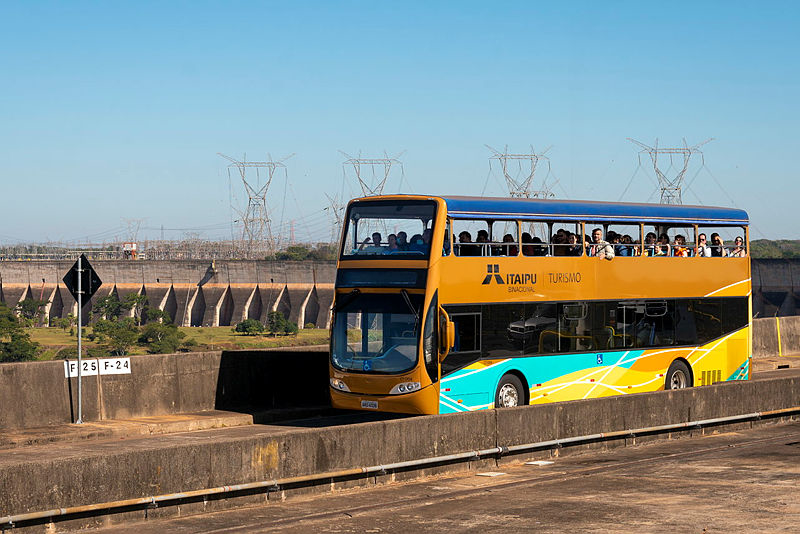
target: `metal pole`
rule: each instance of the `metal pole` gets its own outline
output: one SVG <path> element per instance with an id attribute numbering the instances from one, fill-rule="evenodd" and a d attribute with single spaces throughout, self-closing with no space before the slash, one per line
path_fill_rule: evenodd
<path id="1" fill-rule="evenodd" d="M 79 256 L 77 266 L 78 279 L 77 286 L 78 303 L 77 326 L 77 338 L 78 373 L 77 377 L 78 385 L 77 392 L 78 412 L 76 424 L 82 424 L 82 379 L 81 375 L 82 359 L 82 308 L 83 302 L 82 279 L 82 256 Z"/>

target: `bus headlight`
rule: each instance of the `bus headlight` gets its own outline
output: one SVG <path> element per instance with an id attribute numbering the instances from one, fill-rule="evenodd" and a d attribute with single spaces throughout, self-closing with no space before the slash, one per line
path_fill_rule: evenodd
<path id="1" fill-rule="evenodd" d="M 390 391 L 389 394 L 404 394 L 413 392 L 418 390 L 422 387 L 419 382 L 406 382 L 395 385 Z"/>
<path id="2" fill-rule="evenodd" d="M 334 378 L 330 378 L 330 383 L 331 387 L 340 391 L 346 392 L 350 392 L 350 391 L 349 387 L 345 384 L 345 382 L 339 379 Z"/>

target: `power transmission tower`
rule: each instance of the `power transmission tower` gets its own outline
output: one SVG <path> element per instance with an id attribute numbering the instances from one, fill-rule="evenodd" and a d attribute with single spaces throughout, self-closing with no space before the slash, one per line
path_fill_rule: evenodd
<path id="1" fill-rule="evenodd" d="M 384 158 L 362 158 L 360 151 L 358 157 L 353 157 L 342 151 L 339 152 L 347 158 L 342 164 L 344 173 L 346 177 L 346 170 L 350 165 L 352 167 L 364 197 L 381 195 L 390 176 L 392 166 L 399 166 L 401 174 L 400 183 L 401 187 L 404 177 L 403 163 L 398 158 L 405 152 L 402 152 L 392 159 L 385 151 Z M 382 170 L 382 176 L 378 173 Z"/>
<path id="2" fill-rule="evenodd" d="M 639 163 L 641 167 L 641 155 L 646 153 L 650 156 L 657 179 L 660 192 L 660 204 L 682 204 L 682 186 L 692 155 L 699 154 L 702 160 L 703 155 L 699 148 L 714 139 L 710 138 L 696 145 L 689 147 L 684 137 L 683 147 L 671 148 L 659 148 L 657 138 L 653 147 L 644 144 L 631 138 L 626 139 L 642 148 L 639 152 Z M 668 156 L 669 166 L 666 170 L 662 170 L 663 164 L 663 159 L 659 160 L 659 156 Z M 670 171 L 675 171 L 673 176 L 669 178 Z M 676 158 L 680 164 L 675 165 Z"/>
<path id="3" fill-rule="evenodd" d="M 221 153 L 216 154 L 232 162 L 227 166 L 229 179 L 232 167 L 237 169 L 248 197 L 247 209 L 242 210 L 237 207 L 232 207 L 239 215 L 243 229 L 242 238 L 246 254 L 248 258 L 254 257 L 255 253 L 276 248 L 276 240 L 272 233 L 266 197 L 275 173 L 277 169 L 282 169 L 288 180 L 288 173 L 284 162 L 295 154 L 293 153 L 275 162 L 268 153 L 268 161 L 247 161 L 246 157 L 241 161 Z"/>
<path id="4" fill-rule="evenodd" d="M 343 214 L 345 206 L 343 202 L 336 196 L 331 196 L 326 193 L 329 205 L 323 209 L 327 210 L 332 220 L 331 229 L 331 243 L 334 243 L 340 238 L 343 219 Z"/>
<path id="5" fill-rule="evenodd" d="M 555 196 L 546 182 L 546 177 L 541 182 L 539 189 L 533 189 L 534 178 L 540 162 L 546 163 L 549 177 L 550 171 L 550 160 L 545 154 L 551 148 L 549 147 L 537 155 L 532 145 L 530 153 L 522 154 L 513 154 L 508 152 L 507 144 L 502 153 L 488 145 L 484 145 L 494 153 L 489 159 L 490 173 L 493 159 L 499 161 L 510 196 L 518 198 L 551 198 Z M 516 161 L 516 172 L 512 169 Z"/>
<path id="6" fill-rule="evenodd" d="M 133 242 L 138 242 L 138 233 L 140 229 L 141 225 L 145 219 L 137 218 L 123 218 L 123 222 L 125 222 L 127 229 L 127 236 L 128 241 Z"/>

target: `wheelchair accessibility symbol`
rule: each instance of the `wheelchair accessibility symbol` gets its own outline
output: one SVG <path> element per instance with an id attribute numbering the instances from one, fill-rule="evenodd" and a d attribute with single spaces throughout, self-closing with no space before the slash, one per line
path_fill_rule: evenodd
<path id="1" fill-rule="evenodd" d="M 603 355 L 601 354 L 597 354 L 597 364 L 603 364 Z"/>

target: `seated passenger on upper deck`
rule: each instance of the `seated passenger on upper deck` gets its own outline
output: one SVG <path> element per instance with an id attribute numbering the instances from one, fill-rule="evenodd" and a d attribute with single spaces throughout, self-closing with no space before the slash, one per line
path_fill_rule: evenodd
<path id="1" fill-rule="evenodd" d="M 366 238 L 362 244 L 359 248 L 359 253 L 370 254 L 382 254 L 385 248 L 381 246 L 382 235 L 378 232 L 374 232 L 372 235 L 372 241 L 370 241 L 370 238 Z"/>
<path id="2" fill-rule="evenodd" d="M 384 254 L 391 254 L 395 253 L 399 251 L 399 247 L 397 243 L 397 236 L 394 234 L 389 234 L 387 238 L 388 243 L 388 247 L 384 250 Z"/>
<path id="3" fill-rule="evenodd" d="M 472 244 L 471 234 L 467 231 L 461 231 L 458 236 L 459 242 L 456 246 L 455 250 L 457 256 L 475 256 L 479 255 L 479 250 L 477 245 Z"/>
<path id="4" fill-rule="evenodd" d="M 615 254 L 613 246 L 606 241 L 602 239 L 602 230 L 599 228 L 595 228 L 592 232 L 592 243 L 589 248 L 588 255 L 591 256 L 602 258 L 610 260 L 613 259 Z"/>
<path id="5" fill-rule="evenodd" d="M 743 238 L 740 236 L 736 236 L 734 243 L 734 248 L 730 251 L 729 257 L 746 257 L 747 255 L 746 251 L 743 245 Z"/>
<path id="6" fill-rule="evenodd" d="M 652 232 L 648 232 L 645 237 L 643 252 L 643 256 L 653 256 L 657 255 L 656 234 Z"/>
<path id="7" fill-rule="evenodd" d="M 488 245 L 485 244 L 489 242 L 489 236 L 488 231 L 482 229 L 478 231 L 476 238 L 476 243 L 479 243 L 481 245 L 476 245 L 477 255 L 482 256 L 486 256 L 490 255 Z"/>
<path id="8" fill-rule="evenodd" d="M 675 238 L 673 248 L 673 256 L 678 257 L 689 257 L 690 253 L 689 249 L 685 244 L 685 240 L 684 236 L 679 234 Z"/>
<path id="9" fill-rule="evenodd" d="M 423 236 L 420 234 L 414 234 L 412 237 L 408 247 L 408 251 L 422 253 L 427 253 L 427 248 L 423 240 Z"/>
<path id="10" fill-rule="evenodd" d="M 567 239 L 568 246 L 567 251 L 567 256 L 582 256 L 582 247 L 578 243 L 578 238 L 577 234 L 570 232 Z"/>
<path id="11" fill-rule="evenodd" d="M 518 248 L 514 241 L 514 237 L 510 234 L 505 234 L 503 237 L 503 243 L 509 243 L 509 245 L 503 245 L 502 250 L 503 255 L 510 256 L 518 256 Z"/>

